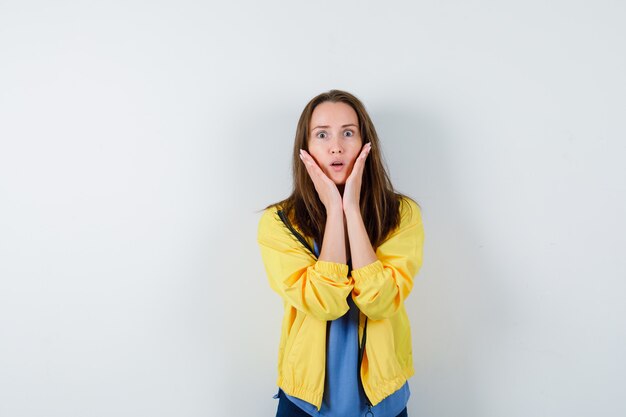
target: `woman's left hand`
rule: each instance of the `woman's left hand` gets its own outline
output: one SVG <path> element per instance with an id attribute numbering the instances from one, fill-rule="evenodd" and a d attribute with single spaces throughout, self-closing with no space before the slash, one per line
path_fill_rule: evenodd
<path id="1" fill-rule="evenodd" d="M 351 173 L 346 181 L 343 194 L 343 206 L 344 212 L 348 210 L 355 210 L 360 212 L 360 195 L 363 173 L 366 159 L 371 149 L 371 143 L 367 142 L 363 147 L 353 166 Z"/>

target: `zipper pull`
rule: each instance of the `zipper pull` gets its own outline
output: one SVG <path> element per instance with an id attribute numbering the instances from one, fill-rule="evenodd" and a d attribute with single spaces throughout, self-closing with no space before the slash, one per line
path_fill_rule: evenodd
<path id="1" fill-rule="evenodd" d="M 365 415 L 365 417 L 374 417 L 374 414 L 371 409 L 373 407 L 370 405 L 368 405 L 368 410 Z"/>

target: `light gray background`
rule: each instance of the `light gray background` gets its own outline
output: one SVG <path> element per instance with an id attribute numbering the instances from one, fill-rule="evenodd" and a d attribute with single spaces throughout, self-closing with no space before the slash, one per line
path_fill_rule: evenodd
<path id="1" fill-rule="evenodd" d="M 363 99 L 379 132 L 393 183 L 422 204 L 426 235 L 425 260 L 408 303 L 412 324 L 416 374 L 411 380 L 410 417 L 523 417 L 624 416 L 626 333 L 625 188 L 626 7 L 622 1 L 528 1 L 313 2 L 69 1 L 0 1 L 0 417 L 175 416 L 273 416 L 281 301 L 269 288 L 256 242 L 258 210 L 290 192 L 290 156 L 297 118 L 309 98 L 331 88 L 347 89 Z"/>

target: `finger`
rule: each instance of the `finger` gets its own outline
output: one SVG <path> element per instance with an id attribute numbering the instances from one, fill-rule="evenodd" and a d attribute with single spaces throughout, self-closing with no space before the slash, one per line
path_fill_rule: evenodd
<path id="1" fill-rule="evenodd" d="M 315 172 L 317 172 L 316 168 L 320 169 L 316 162 L 315 161 L 305 150 L 301 150 L 300 152 L 300 156 L 303 162 L 304 162 L 307 169 L 310 173 Z"/>
<path id="2" fill-rule="evenodd" d="M 352 171 L 348 178 L 349 182 L 353 180 L 358 176 L 362 176 L 364 169 L 366 159 L 371 149 L 371 143 L 369 142 L 363 146 L 363 148 L 355 161 Z"/>
<path id="3" fill-rule="evenodd" d="M 354 167 L 355 168 L 362 171 L 364 169 L 365 161 L 370 152 L 371 148 L 371 146 L 369 142 L 363 147 L 363 148 L 360 153 L 355 162 Z"/>
<path id="4" fill-rule="evenodd" d="M 308 172 L 311 178 L 314 182 L 318 179 L 327 183 L 332 180 L 328 177 L 322 170 L 312 156 L 304 150 L 300 150 L 300 156 L 303 161 Z"/>
<path id="5" fill-rule="evenodd" d="M 363 170 L 365 165 L 365 161 L 370 151 L 370 147 L 369 143 L 365 145 L 364 146 L 359 155 L 356 159 L 353 167 L 352 174 L 361 173 L 362 173 Z"/>
<path id="6" fill-rule="evenodd" d="M 367 142 L 363 147 L 359 156 L 359 159 L 364 160 L 366 159 L 369 154 L 369 153 L 371 150 L 371 142 Z"/>
<path id="7" fill-rule="evenodd" d="M 305 150 L 303 149 L 300 150 L 300 155 L 306 163 L 307 162 L 315 162 L 311 155 Z"/>
<path id="8" fill-rule="evenodd" d="M 317 175 L 310 161 L 305 158 L 301 153 L 300 157 L 310 178 L 315 182 L 315 178 Z"/>
<path id="9" fill-rule="evenodd" d="M 317 163 L 313 157 L 305 151 L 303 149 L 301 153 L 303 157 L 303 160 L 307 166 L 311 168 L 315 173 L 324 177 L 328 177 L 326 175 L 321 168 Z"/>

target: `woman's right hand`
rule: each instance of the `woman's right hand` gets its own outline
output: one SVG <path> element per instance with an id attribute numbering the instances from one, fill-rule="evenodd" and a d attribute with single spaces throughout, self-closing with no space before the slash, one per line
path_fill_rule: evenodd
<path id="1" fill-rule="evenodd" d="M 300 149 L 300 157 L 303 162 L 304 163 L 308 173 L 314 184 L 316 190 L 321 201 L 326 208 L 327 212 L 333 210 L 337 210 L 342 211 L 342 197 L 336 185 L 322 170 L 310 154 L 306 150 Z"/>

